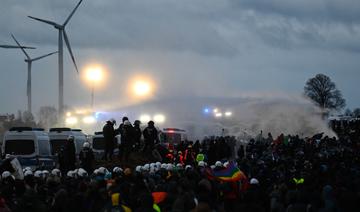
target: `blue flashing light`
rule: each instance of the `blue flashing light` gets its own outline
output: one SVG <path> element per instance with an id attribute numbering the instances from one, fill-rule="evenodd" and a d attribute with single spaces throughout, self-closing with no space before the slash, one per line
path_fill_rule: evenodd
<path id="1" fill-rule="evenodd" d="M 210 109 L 208 108 L 206 108 L 202 111 L 206 114 L 208 114 L 210 111 Z"/>

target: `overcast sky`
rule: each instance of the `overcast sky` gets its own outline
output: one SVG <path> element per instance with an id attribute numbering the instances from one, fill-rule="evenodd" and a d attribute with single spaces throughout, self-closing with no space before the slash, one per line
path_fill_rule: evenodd
<path id="1" fill-rule="evenodd" d="M 158 84 L 155 97 L 160 98 L 174 96 L 223 96 L 280 95 L 296 96 L 301 94 L 306 80 L 318 73 L 323 73 L 331 77 L 346 98 L 348 108 L 360 107 L 359 83 L 360 75 L 360 0 L 165 0 L 84 0 L 66 28 L 80 72 L 90 63 L 96 62 L 104 65 L 110 73 L 105 87 L 96 92 L 96 104 L 121 105 L 127 102 L 126 84 L 134 74 L 142 73 L 151 76 Z M 27 18 L 28 15 L 63 23 L 78 1 L 74 0 L 1 0 L 0 11 L 0 44 L 15 44 L 10 36 L 12 32 L 23 45 L 36 46 L 37 50 L 28 50 L 30 56 L 34 57 L 57 50 L 57 32 L 53 27 Z M 19 50 L 0 49 L 0 96 L 1 102 L 0 113 L 14 112 L 26 109 L 26 65 L 23 53 Z M 33 63 L 33 110 L 37 111 L 41 105 L 57 106 L 58 84 L 57 55 Z M 66 49 L 64 49 L 65 95 L 65 104 L 73 106 L 81 106 L 90 104 L 90 90 L 76 73 Z"/>

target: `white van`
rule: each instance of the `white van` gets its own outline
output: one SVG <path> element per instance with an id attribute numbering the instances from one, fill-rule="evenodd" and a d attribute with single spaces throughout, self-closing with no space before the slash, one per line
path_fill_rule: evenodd
<path id="1" fill-rule="evenodd" d="M 64 147 L 67 141 L 69 136 L 74 136 L 74 141 L 76 153 L 78 155 L 82 149 L 83 143 L 87 141 L 87 135 L 83 133 L 80 129 L 62 128 L 50 128 L 49 133 L 51 155 L 55 155 L 60 151 L 62 147 Z"/>
<path id="2" fill-rule="evenodd" d="M 172 149 L 176 146 L 181 143 L 181 141 L 187 140 L 187 135 L 186 131 L 181 129 L 175 128 L 164 128 L 159 134 L 160 142 L 165 145 L 168 149 Z"/>
<path id="3" fill-rule="evenodd" d="M 55 166 L 54 161 L 51 156 L 49 138 L 48 134 L 43 129 L 39 128 L 23 127 L 14 127 L 5 133 L 2 145 L 2 151 L 4 155 L 9 154 L 18 158 L 22 166 L 29 166 L 33 168 L 43 167 L 46 168 L 51 168 Z"/>
<path id="4" fill-rule="evenodd" d="M 102 132 L 95 132 L 93 136 L 92 136 L 90 140 L 90 144 L 95 155 L 96 160 L 97 159 L 101 159 L 104 155 L 105 149 L 105 140 Z M 120 135 L 116 135 L 115 140 L 116 138 L 116 143 L 114 147 L 114 150 L 113 155 L 117 155 L 119 154 L 119 150 L 118 147 L 121 143 L 121 137 Z"/>

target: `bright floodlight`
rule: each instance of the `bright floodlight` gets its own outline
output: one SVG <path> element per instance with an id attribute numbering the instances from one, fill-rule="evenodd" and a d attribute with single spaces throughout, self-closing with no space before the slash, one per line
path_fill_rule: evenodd
<path id="1" fill-rule="evenodd" d="M 221 113 L 215 113 L 215 117 L 222 117 L 224 115 Z"/>
<path id="2" fill-rule="evenodd" d="M 216 109 L 213 109 L 213 113 L 218 113 L 219 109 L 218 108 L 214 108 Z"/>
<path id="3" fill-rule="evenodd" d="M 95 118 L 92 116 L 88 116 L 83 118 L 83 123 L 88 124 L 92 124 L 96 122 Z"/>
<path id="4" fill-rule="evenodd" d="M 232 116 L 232 112 L 228 112 L 230 111 L 226 112 L 225 111 L 225 116 L 229 117 Z"/>
<path id="5" fill-rule="evenodd" d="M 135 95 L 140 96 L 144 96 L 149 95 L 149 94 L 151 90 L 151 86 L 149 82 L 145 81 L 139 81 L 141 80 L 137 81 L 136 81 L 133 86 L 133 90 Z"/>
<path id="6" fill-rule="evenodd" d="M 151 119 L 150 115 L 144 114 L 142 115 L 141 115 L 139 119 L 142 123 L 146 123 L 150 121 Z"/>
<path id="7" fill-rule="evenodd" d="M 208 113 L 210 112 L 209 108 L 206 108 L 202 111 L 207 114 Z"/>
<path id="8" fill-rule="evenodd" d="M 160 124 L 165 122 L 165 116 L 161 114 L 156 114 L 154 117 L 155 124 L 156 123 L 160 123 Z"/>
<path id="9" fill-rule="evenodd" d="M 76 117 L 67 117 L 65 121 L 67 123 L 65 124 L 72 125 L 73 125 L 77 123 L 78 121 Z"/>
<path id="10" fill-rule="evenodd" d="M 97 82 L 102 80 L 103 76 L 103 72 L 101 67 L 91 67 L 87 69 L 87 71 L 86 76 L 89 81 L 93 82 Z"/>

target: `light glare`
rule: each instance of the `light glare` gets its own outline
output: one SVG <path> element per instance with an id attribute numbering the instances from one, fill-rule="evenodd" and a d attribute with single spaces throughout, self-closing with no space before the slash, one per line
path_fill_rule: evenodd
<path id="1" fill-rule="evenodd" d="M 139 122 L 145 123 L 149 122 L 151 119 L 152 118 L 148 115 L 146 114 L 142 114 L 144 115 L 141 115 L 139 119 L 141 121 Z"/>
<path id="2" fill-rule="evenodd" d="M 67 117 L 65 121 L 67 123 L 65 124 L 73 125 L 77 123 L 78 121 L 76 117 Z"/>
<path id="3" fill-rule="evenodd" d="M 94 122 L 96 121 L 95 118 L 92 116 L 88 116 L 83 118 L 83 123 L 88 124 L 96 123 Z"/>
<path id="4" fill-rule="evenodd" d="M 161 114 L 156 114 L 154 117 L 155 124 L 156 123 L 164 123 L 165 121 L 165 116 Z"/>

